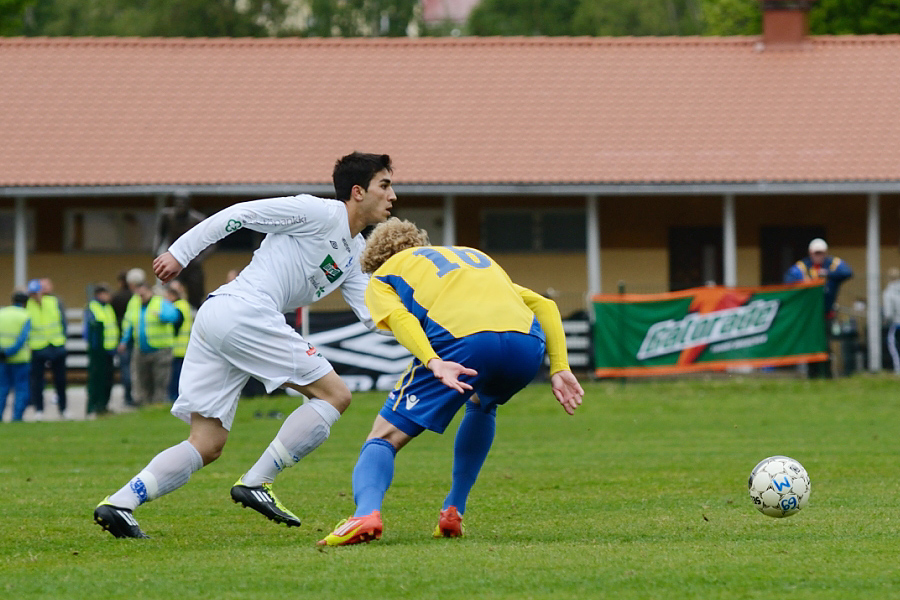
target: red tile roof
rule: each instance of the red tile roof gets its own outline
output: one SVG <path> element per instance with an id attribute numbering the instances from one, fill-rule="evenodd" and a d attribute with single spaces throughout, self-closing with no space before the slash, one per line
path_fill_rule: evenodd
<path id="1" fill-rule="evenodd" d="M 900 36 L 812 37 L 802 51 L 760 51 L 757 38 L 442 38 L 420 39 L 228 39 L 0 38 L 0 186 L 187 184 L 329 183 L 334 159 L 354 149 L 392 154 L 398 183 L 559 183 L 825 181 L 900 180 Z"/>

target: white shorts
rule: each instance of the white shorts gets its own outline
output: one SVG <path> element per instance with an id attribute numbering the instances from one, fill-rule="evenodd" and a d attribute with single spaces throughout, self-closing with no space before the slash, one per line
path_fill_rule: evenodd
<path id="1" fill-rule="evenodd" d="M 218 418 L 227 430 L 231 429 L 240 393 L 249 377 L 253 376 L 265 385 L 266 391 L 270 392 L 288 382 L 304 386 L 320 379 L 332 370 L 330 363 L 285 322 L 284 316 L 275 310 L 251 304 L 239 297 L 227 295 L 217 295 L 209 298 L 201 305 L 193 325 L 179 381 L 179 395 L 171 410 L 172 414 L 189 423 L 191 414 L 195 412 L 205 417 Z"/>

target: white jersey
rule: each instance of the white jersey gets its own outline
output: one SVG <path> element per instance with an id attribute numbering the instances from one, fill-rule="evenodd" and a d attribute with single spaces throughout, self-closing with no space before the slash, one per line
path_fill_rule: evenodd
<path id="1" fill-rule="evenodd" d="M 347 209 L 343 202 L 306 195 L 240 202 L 216 213 L 195 226 L 179 238 L 169 247 L 169 251 L 183 267 L 209 246 L 242 227 L 267 234 L 249 263 L 234 281 L 222 285 L 213 293 L 237 296 L 252 304 L 259 304 L 283 313 L 312 303 L 340 287 L 345 300 L 362 322 L 371 329 L 375 327 L 363 300 L 368 278 L 359 267 L 359 255 L 366 244 L 362 235 L 350 236 Z"/>

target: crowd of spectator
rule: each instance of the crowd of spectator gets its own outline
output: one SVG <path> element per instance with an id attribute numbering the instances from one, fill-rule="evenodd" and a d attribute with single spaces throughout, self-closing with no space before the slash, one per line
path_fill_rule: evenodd
<path id="1" fill-rule="evenodd" d="M 117 378 L 123 387 L 125 405 L 135 407 L 147 404 L 175 401 L 178 391 L 178 379 L 195 311 L 187 300 L 187 294 L 181 282 L 174 281 L 164 286 L 152 284 L 143 269 L 136 268 L 118 274 L 119 287 L 114 291 L 103 281 L 89 286 L 89 300 L 84 308 L 81 332 L 87 348 L 86 402 L 85 415 L 89 419 L 108 412 L 113 385 Z M 49 370 L 55 394 L 50 403 L 56 406 L 60 421 L 77 418 L 69 408 L 67 357 L 68 323 L 65 306 L 53 292 L 53 283 L 48 277 L 29 280 L 25 289 L 14 291 L 10 306 L 0 309 L 0 419 L 4 414 L 9 394 L 13 391 L 13 409 L 9 420 L 22 421 L 29 405 L 33 408 L 32 421 L 42 421 L 45 417 L 45 384 Z"/>

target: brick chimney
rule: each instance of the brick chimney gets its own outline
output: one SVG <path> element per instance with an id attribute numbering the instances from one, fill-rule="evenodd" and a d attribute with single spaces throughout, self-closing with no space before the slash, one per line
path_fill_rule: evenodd
<path id="1" fill-rule="evenodd" d="M 763 15 L 763 30 L 762 43 L 765 50 L 792 50 L 801 49 L 808 33 L 808 11 L 816 0 L 761 0 Z"/>

